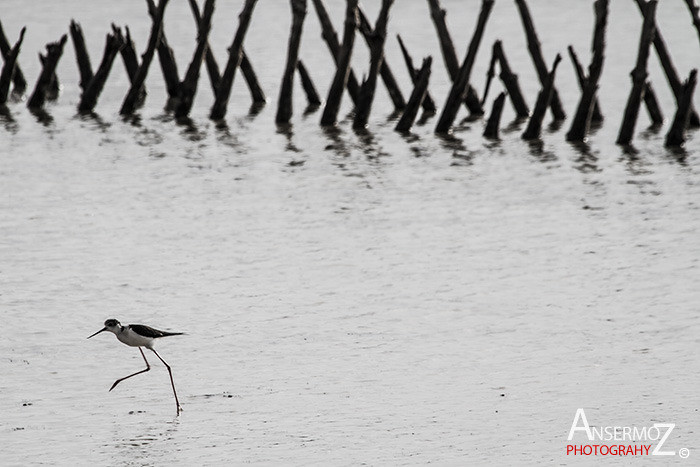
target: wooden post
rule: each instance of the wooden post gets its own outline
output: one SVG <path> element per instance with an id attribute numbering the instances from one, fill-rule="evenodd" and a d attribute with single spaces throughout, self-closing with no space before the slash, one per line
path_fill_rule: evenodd
<path id="1" fill-rule="evenodd" d="M 653 42 L 655 50 L 676 100 L 677 104 L 679 103 L 682 91 L 682 83 L 673 63 L 663 38 L 657 24 L 654 24 L 655 32 Z M 689 120 L 689 125 L 694 128 L 700 127 L 700 117 L 691 103 L 691 112 Z M 644 12 L 644 5 L 646 4 L 644 0 L 635 0 L 641 12 Z"/>
<path id="2" fill-rule="evenodd" d="M 539 139 L 541 132 L 541 126 L 545 116 L 547 108 L 551 106 L 551 101 L 554 94 L 554 81 L 557 67 L 561 60 L 560 54 L 557 54 L 552 69 L 548 74 L 542 89 L 539 94 L 533 112 L 526 129 L 522 136 L 522 139 L 528 140 Z"/>
<path id="3" fill-rule="evenodd" d="M 157 46 L 158 55 L 163 77 L 166 84 L 166 89 L 169 97 L 169 101 L 177 98 L 178 88 L 180 83 L 178 70 L 173 50 L 168 43 L 165 32 L 163 27 L 160 34 L 160 39 Z M 154 0 L 146 0 L 149 14 L 154 22 L 156 19 L 157 9 Z"/>
<path id="4" fill-rule="evenodd" d="M 332 126 L 336 124 L 338 113 L 342 99 L 343 89 L 347 86 L 349 94 L 352 96 L 351 87 L 348 83 L 351 72 L 350 63 L 354 42 L 355 32 L 359 22 L 357 8 L 358 0 L 347 0 L 344 28 L 343 43 L 342 48 L 339 47 L 336 54 L 333 49 L 331 36 L 326 34 L 329 31 L 324 27 L 324 35 L 331 51 L 337 59 L 337 66 L 335 75 L 329 90 L 328 95 L 320 123 L 323 126 Z M 313 4 L 320 3 L 320 0 L 315 0 Z M 359 101 L 359 96 L 356 96 L 355 102 Z"/>
<path id="5" fill-rule="evenodd" d="M 574 68 L 581 91 L 583 91 L 586 85 L 587 79 L 586 75 L 575 51 L 572 45 L 568 45 L 568 52 Z M 597 96 L 594 99 L 593 109 L 591 117 L 591 122 L 602 122 L 604 118 L 601 112 Z"/>
<path id="6" fill-rule="evenodd" d="M 628 98 L 623 120 L 617 140 L 617 144 L 624 145 L 629 145 L 632 139 L 640 105 L 644 93 L 647 76 L 647 66 L 650 47 L 655 34 L 655 16 L 657 0 L 649 0 L 646 4 L 644 12 L 644 19 L 638 52 L 636 67 L 631 73 L 632 81 L 632 89 Z"/>
<path id="7" fill-rule="evenodd" d="M 322 37 L 327 44 L 334 60 L 338 68 L 340 68 L 341 56 L 341 47 L 327 11 L 322 0 L 312 0 L 322 27 Z M 359 83 L 351 67 L 346 81 L 346 85 L 351 98 L 356 106 L 358 101 L 360 88 Z M 357 20 L 355 27 L 359 24 L 359 20 Z M 345 32 L 347 32 L 347 21 Z M 323 123 L 321 125 L 327 125 Z"/>
<path id="8" fill-rule="evenodd" d="M 583 142 L 585 137 L 589 130 L 598 84 L 602 71 L 604 58 L 605 36 L 605 31 L 607 23 L 608 7 L 608 0 L 595 0 L 594 5 L 596 19 L 592 49 L 592 58 L 587 79 L 570 129 L 566 136 L 567 141 Z"/>
<path id="9" fill-rule="evenodd" d="M 186 117 L 190 112 L 195 96 L 201 68 L 205 53 L 208 48 L 208 36 L 211 28 L 211 24 L 214 8 L 214 0 L 206 0 L 203 15 L 198 25 L 198 31 L 197 46 L 187 71 L 183 80 L 178 84 L 175 109 L 175 118 L 181 118 Z"/>
<path id="10" fill-rule="evenodd" d="M 353 128 L 357 130 L 366 128 L 374 97 L 379 70 L 383 61 L 384 54 L 383 50 L 385 42 L 389 10 L 395 0 L 382 0 L 382 6 L 375 27 L 368 39 L 370 51 L 370 66 L 367 79 L 363 81 L 360 89 L 360 93 L 353 124 Z"/>
<path id="11" fill-rule="evenodd" d="M 5 59 L 0 76 L 0 106 L 4 106 L 7 101 L 10 86 L 15 71 L 17 58 L 26 31 L 26 27 L 23 27 L 18 40 L 8 53 Z"/>
<path id="12" fill-rule="evenodd" d="M 526 118 L 529 114 L 529 109 L 520 89 L 517 75 L 511 71 L 510 66 L 503 50 L 501 41 L 497 40 L 494 44 L 494 54 L 499 64 L 501 71 L 499 77 L 503 83 L 516 113 L 517 118 Z"/>
<path id="13" fill-rule="evenodd" d="M 27 82 L 21 69 L 15 58 L 15 64 L 12 79 L 14 87 L 13 92 L 20 95 L 27 89 Z M 11 47 L 7 39 L 0 21 L 0 53 L 2 56 L 4 61 L 7 62 L 12 48 Z"/>
<path id="14" fill-rule="evenodd" d="M 266 97 L 258 81 L 257 76 L 251 63 L 248 58 L 244 48 L 242 48 L 242 55 L 240 67 L 242 73 L 250 91 L 251 97 L 254 104 L 261 104 L 266 102 Z M 209 44 L 207 44 L 205 56 L 205 61 L 210 80 L 211 86 L 215 96 L 221 80 L 221 76 L 217 62 Z M 201 17 L 196 0 L 189 0 L 190 7 L 197 25 L 201 23 Z"/>
<path id="15" fill-rule="evenodd" d="M 42 70 L 37 81 L 34 91 L 28 101 L 27 106 L 31 109 L 41 109 L 47 97 L 48 89 L 54 76 L 56 67 L 63 52 L 64 46 L 67 40 L 67 36 L 63 35 L 59 41 L 47 44 L 47 54 L 43 57 L 42 64 Z"/>
<path id="16" fill-rule="evenodd" d="M 478 49 L 485 27 L 487 21 L 493 6 L 495 0 L 482 0 L 482 5 L 476 28 L 471 39 L 466 56 L 458 74 L 457 78 L 454 82 L 436 127 L 435 132 L 444 134 L 448 133 L 457 114 L 459 105 L 465 98 L 473 65 L 475 60 Z"/>
<path id="17" fill-rule="evenodd" d="M 412 58 L 402 40 L 401 36 L 397 34 L 397 38 L 402 52 L 403 57 L 413 84 L 416 86 L 419 78 L 419 70 L 415 69 Z M 423 108 L 425 113 L 432 115 L 436 113 L 437 109 L 435 103 L 430 95 L 429 91 L 427 91 L 422 103 Z"/>
<path id="18" fill-rule="evenodd" d="M 664 118 L 654 91 L 650 81 L 645 82 L 645 90 L 643 94 L 644 101 L 650 118 L 653 126 L 659 126 L 663 124 Z"/>
<path id="19" fill-rule="evenodd" d="M 548 74 L 547 69 L 543 56 L 540 43 L 527 5 L 525 0 L 515 0 L 517 6 L 519 10 L 522 21 L 526 34 L 528 44 L 528 48 L 541 83 L 544 87 Z M 550 105 L 555 120 L 564 120 L 566 116 L 556 87 L 554 87 Z"/>
<path id="20" fill-rule="evenodd" d="M 494 101 L 492 111 L 484 131 L 483 136 L 492 139 L 499 139 L 499 125 L 506 95 L 502 91 Z"/>
<path id="21" fill-rule="evenodd" d="M 307 96 L 308 106 L 309 109 L 315 109 L 319 107 L 322 103 L 319 95 L 308 72 L 301 59 L 297 59 L 297 70 L 300 76 L 301 82 L 306 95 Z"/>
<path id="22" fill-rule="evenodd" d="M 446 11 L 442 9 L 438 0 L 428 0 L 432 17 L 438 36 L 444 61 L 449 75 L 453 84 L 458 76 L 460 67 L 452 39 L 447 28 L 445 17 Z M 467 91 L 464 102 L 471 115 L 483 115 L 484 112 L 480 101 L 474 88 L 470 85 Z"/>
<path id="23" fill-rule="evenodd" d="M 113 33 L 121 38 L 123 45 L 120 52 L 130 83 L 133 83 L 139 67 L 139 62 L 136 53 L 134 44 L 127 26 L 124 27 L 126 34 L 122 34 L 121 28 L 117 27 L 116 25 L 112 24 Z M 146 94 L 146 88 L 144 83 L 136 100 L 135 107 L 141 106 L 145 100 Z"/>
<path id="24" fill-rule="evenodd" d="M 428 84 L 431 72 L 432 57 L 429 56 L 423 60 L 423 64 L 416 78 L 415 85 L 404 112 L 395 127 L 395 131 L 402 132 L 409 132 L 416 118 L 418 111 L 421 106 L 423 101 L 427 95 Z"/>
<path id="25" fill-rule="evenodd" d="M 700 7 L 696 6 L 695 0 L 684 0 L 689 10 L 693 24 L 698 34 L 698 38 L 700 39 Z"/>
<path id="26" fill-rule="evenodd" d="M 168 0 L 159 0 L 156 14 L 153 23 L 147 48 L 142 57 L 142 61 L 135 75 L 130 88 L 123 102 L 120 112 L 121 115 L 131 115 L 135 109 L 136 105 L 139 100 L 146 77 L 162 32 L 164 10 L 167 4 Z"/>
<path id="27" fill-rule="evenodd" d="M 671 127 L 666 137 L 665 144 L 666 147 L 678 147 L 682 146 L 685 140 L 685 129 L 687 128 L 691 102 L 693 93 L 697 82 L 697 70 L 693 69 L 690 73 L 688 80 L 683 84 L 682 97 L 680 101 Z"/>
<path id="28" fill-rule="evenodd" d="M 276 124 L 287 124 L 291 118 L 293 110 L 292 100 L 293 94 L 293 84 L 295 72 L 297 67 L 298 55 L 303 25 L 307 10 L 307 4 L 306 0 L 290 0 L 293 17 L 288 48 L 287 60 L 280 90 L 276 120 Z"/>
<path id="29" fill-rule="evenodd" d="M 224 118 L 226 114 L 232 86 L 235 76 L 235 71 L 240 65 L 242 58 L 242 51 L 244 39 L 251 19 L 253 10 L 258 0 L 245 0 L 242 12 L 239 16 L 239 26 L 234 37 L 231 47 L 229 49 L 229 57 L 219 86 L 216 93 L 215 101 L 211 109 L 210 118 L 214 120 L 220 120 Z"/>
<path id="30" fill-rule="evenodd" d="M 80 75 L 80 82 L 79 84 L 82 90 L 85 91 L 93 77 L 93 72 L 83 33 L 79 23 L 72 20 L 69 27 L 70 34 L 73 42 Z"/>
<path id="31" fill-rule="evenodd" d="M 84 88 L 78 108 L 79 112 L 91 112 L 94 108 L 105 84 L 116 56 L 123 45 L 122 38 L 120 35 L 112 34 L 107 34 L 103 57 L 98 69 Z"/>
<path id="32" fill-rule="evenodd" d="M 387 62 L 385 56 L 382 60 L 380 67 L 379 72 L 396 110 L 401 110 L 405 108 L 406 102 L 397 83 L 393 73 Z M 371 50 L 371 43 L 373 32 L 371 25 L 369 21 L 364 14 L 362 9 L 358 4 L 358 10 L 360 22 L 359 29 L 366 41 Z"/>

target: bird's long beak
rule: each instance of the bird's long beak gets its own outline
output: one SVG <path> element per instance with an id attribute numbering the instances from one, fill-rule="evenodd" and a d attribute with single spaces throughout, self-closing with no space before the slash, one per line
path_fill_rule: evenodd
<path id="1" fill-rule="evenodd" d="M 95 336 L 96 335 L 102 332 L 107 330 L 106 326 L 105 328 L 104 328 L 88 337 L 88 339 Z"/>

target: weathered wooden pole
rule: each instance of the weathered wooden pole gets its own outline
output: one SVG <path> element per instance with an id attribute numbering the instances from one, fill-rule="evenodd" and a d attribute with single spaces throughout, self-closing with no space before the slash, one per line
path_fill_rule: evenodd
<path id="1" fill-rule="evenodd" d="M 539 94 L 533 111 L 525 131 L 522 135 L 522 139 L 529 140 L 538 139 L 541 134 L 541 127 L 548 107 L 550 107 L 554 94 L 554 81 L 557 67 L 561 60 L 560 54 L 557 54 L 551 70 L 548 74 L 542 89 Z"/>
<path id="2" fill-rule="evenodd" d="M 452 87 L 439 119 L 435 132 L 443 134 L 448 133 L 456 117 L 460 103 L 464 100 L 467 90 L 472 69 L 484 30 L 487 21 L 493 6 L 495 0 L 482 0 L 481 10 L 478 18 L 477 25 L 470 42 L 466 56 Z"/>
<path id="3" fill-rule="evenodd" d="M 662 35 L 656 23 L 655 26 L 655 32 L 653 42 L 655 50 L 676 100 L 677 105 L 680 100 L 682 91 L 682 85 L 681 80 L 671 58 Z M 694 128 L 700 127 L 700 117 L 691 103 L 691 112 L 689 120 L 689 125 Z M 643 14 L 645 2 L 644 0 L 634 0 Z"/>
<path id="4" fill-rule="evenodd" d="M 69 27 L 69 29 L 72 41 L 74 45 L 78 67 L 80 75 L 80 82 L 79 84 L 82 90 L 85 91 L 93 77 L 93 72 L 82 29 L 79 23 L 72 20 Z"/>
<path id="5" fill-rule="evenodd" d="M 700 39 L 700 7 L 696 6 L 695 0 L 684 0 L 689 10 L 693 24 L 698 34 L 698 38 Z"/>
<path id="6" fill-rule="evenodd" d="M 128 26 L 124 27 L 126 35 L 122 34 L 121 28 L 117 27 L 116 25 L 112 24 L 113 33 L 121 38 L 123 45 L 120 50 L 120 54 L 129 78 L 130 83 L 133 84 L 135 78 L 138 71 L 139 65 L 134 43 L 133 43 Z M 141 106 L 145 100 L 146 94 L 146 87 L 144 82 L 135 104 L 135 108 Z"/>
<path id="7" fill-rule="evenodd" d="M 417 85 L 419 74 L 419 70 L 415 69 L 412 57 L 410 55 L 400 35 L 397 34 L 397 38 L 402 52 L 403 57 L 414 87 Z M 422 103 L 423 108 L 425 113 L 432 115 L 436 113 L 437 109 L 434 101 L 430 95 L 429 91 L 427 91 Z"/>
<path id="8" fill-rule="evenodd" d="M 297 67 L 298 55 L 304 20 L 307 12 L 307 4 L 306 0 L 290 0 L 293 17 L 288 48 L 287 60 L 280 90 L 278 101 L 278 108 L 276 116 L 276 124 L 287 124 L 291 118 L 293 110 L 292 100 L 293 96 L 293 84 L 295 72 Z"/>
<path id="9" fill-rule="evenodd" d="M 34 91 L 28 101 L 27 106 L 31 109 L 38 109 L 42 108 L 47 97 L 52 80 L 55 74 L 55 70 L 59 60 L 62 55 L 67 38 L 64 34 L 58 42 L 50 43 L 46 46 L 47 52 L 42 61 L 42 70 L 37 81 Z"/>
<path id="10" fill-rule="evenodd" d="M 338 68 L 340 68 L 341 56 L 341 46 L 338 40 L 337 34 L 333 27 L 330 17 L 324 5 L 322 0 L 312 0 L 322 27 L 322 37 L 327 44 L 334 60 Z M 346 81 L 346 85 L 349 93 L 356 106 L 358 101 L 360 85 L 351 67 Z M 359 24 L 359 18 L 355 25 L 355 30 Z M 347 32 L 347 22 L 345 32 Z"/>
<path id="11" fill-rule="evenodd" d="M 174 101 L 177 97 L 179 84 L 180 82 L 178 69 L 173 51 L 169 44 L 163 27 L 160 34 L 160 38 L 157 45 L 157 50 L 161 69 L 164 80 L 166 84 L 166 90 L 168 95 L 169 107 L 172 101 Z M 157 10 L 154 0 L 146 0 L 149 14 L 154 22 L 156 18 Z"/>
<path id="12" fill-rule="evenodd" d="M 265 95 L 260 85 L 253 67 L 245 51 L 242 47 L 242 54 L 240 66 L 241 71 L 247 84 L 254 104 L 263 104 L 267 101 Z M 207 44 L 205 56 L 205 61 L 212 89 L 215 95 L 221 80 L 221 76 L 218 64 L 209 44 Z M 201 15 L 196 0 L 188 0 L 197 26 L 201 21 Z"/>
<path id="13" fill-rule="evenodd" d="M 236 69 L 240 66 L 244 39 L 251 19 L 253 10 L 258 0 L 245 0 L 244 6 L 239 16 L 239 26 L 234 37 L 231 47 L 229 49 L 229 57 L 216 94 L 215 101 L 211 109 L 210 118 L 214 120 L 220 120 L 224 118 L 226 114 L 232 86 L 235 76 Z"/>
<path id="14" fill-rule="evenodd" d="M 688 80 L 683 84 L 682 97 L 678 105 L 674 119 L 670 129 L 666 137 L 665 144 L 666 147 L 681 147 L 685 141 L 685 129 L 687 128 L 692 98 L 697 82 L 697 70 L 693 69 L 690 73 Z"/>
<path id="15" fill-rule="evenodd" d="M 301 82 L 307 98 L 308 105 L 308 109 L 315 109 L 319 107 L 322 103 L 319 95 L 308 72 L 301 59 L 297 59 L 297 70 L 300 76 Z"/>
<path id="16" fill-rule="evenodd" d="M 13 92 L 20 95 L 27 89 L 27 82 L 21 69 L 15 58 L 15 64 L 12 79 L 14 87 Z M 0 53 L 2 56 L 4 61 L 7 62 L 10 53 L 12 49 L 3 29 L 1 21 L 0 24 Z"/>
<path id="17" fill-rule="evenodd" d="M 354 42 L 356 29 L 359 23 L 358 12 L 358 0 L 347 0 L 344 28 L 343 43 L 342 47 L 338 47 L 337 54 L 333 52 L 332 39 L 327 38 L 326 42 L 328 43 L 332 53 L 337 59 L 337 66 L 335 75 L 329 90 L 328 95 L 320 123 L 323 126 L 332 126 L 336 124 L 344 88 L 347 86 L 349 94 L 352 96 L 348 82 L 351 74 L 350 63 Z M 356 90 L 357 93 L 355 101 L 359 100 L 359 90 Z M 331 37 L 325 31 L 324 36 Z M 314 3 L 319 2 L 321 0 L 315 0 Z"/>
<path id="18" fill-rule="evenodd" d="M 607 23 L 608 9 L 608 0 L 595 0 L 594 7 L 596 19 L 592 49 L 592 58 L 587 79 L 570 129 L 566 136 L 567 141 L 579 142 L 583 142 L 589 130 L 594 106 L 596 93 L 598 89 L 598 84 L 602 71 L 604 58 L 605 38 L 605 32 Z"/>
<path id="19" fill-rule="evenodd" d="M 104 52 L 102 60 L 97 70 L 84 88 L 78 108 L 79 112 L 92 112 L 96 104 L 111 70 L 113 63 L 123 44 L 123 39 L 120 35 L 112 34 L 107 34 Z"/>
<path id="20" fill-rule="evenodd" d="M 643 96 L 646 107 L 653 126 L 659 126 L 663 124 L 664 118 L 654 91 L 650 81 L 645 82 L 645 90 Z"/>
<path id="21" fill-rule="evenodd" d="M 416 118 L 418 111 L 421 106 L 423 101 L 427 95 L 428 84 L 431 72 L 432 57 L 425 58 L 416 78 L 414 88 L 404 111 L 395 128 L 395 131 L 402 132 L 409 132 Z"/>
<path id="22" fill-rule="evenodd" d="M 573 46 L 569 45 L 568 48 L 568 53 L 577 76 L 578 85 L 582 92 L 585 89 L 587 78 Z M 591 122 L 602 122 L 604 118 L 601 112 L 597 96 L 594 99 L 592 115 L 591 116 Z"/>
<path id="23" fill-rule="evenodd" d="M 395 0 L 382 0 L 382 4 L 379 15 L 373 31 L 367 38 L 370 50 L 370 66 L 367 79 L 363 81 L 361 86 L 353 124 L 353 128 L 357 130 L 366 128 L 373 101 L 376 88 L 378 74 L 384 57 L 384 52 L 383 50 L 386 38 L 386 30 L 388 21 L 389 9 Z"/>
<path id="24" fill-rule="evenodd" d="M 616 144 L 625 145 L 629 145 L 632 139 L 640 105 L 644 93 L 647 76 L 648 76 L 647 69 L 649 50 L 655 34 L 655 16 L 657 0 L 650 0 L 645 4 L 644 15 L 644 19 L 638 52 L 636 66 L 631 73 L 632 81 L 632 88 L 626 106 L 622 123 Z"/>
<path id="25" fill-rule="evenodd" d="M 437 32 L 445 65 L 452 82 L 455 82 L 459 74 L 460 67 L 454 45 L 445 21 L 446 10 L 442 9 L 439 0 L 428 0 L 432 18 Z M 469 85 L 464 102 L 471 115 L 483 115 L 483 108 L 476 92 L 473 87 Z"/>
<path id="26" fill-rule="evenodd" d="M 544 87 L 548 74 L 547 67 L 541 50 L 541 46 L 527 5 L 525 0 L 515 0 L 517 6 L 519 10 L 523 25 L 526 33 L 528 48 L 541 83 Z M 556 87 L 553 87 L 553 94 L 550 105 L 555 120 L 562 120 L 566 118 L 566 113 L 565 113 Z"/>
<path id="27" fill-rule="evenodd" d="M 501 92 L 494 101 L 491 114 L 489 118 L 483 134 L 483 136 L 492 139 L 499 139 L 499 126 L 506 95 L 504 92 Z"/>
<path id="28" fill-rule="evenodd" d="M 396 110 L 402 110 L 406 106 L 406 102 L 391 69 L 384 56 L 382 60 L 379 71 L 381 77 L 383 81 Z M 371 50 L 371 43 L 373 32 L 372 27 L 369 21 L 366 17 L 361 7 L 358 4 L 358 10 L 360 22 L 359 29 L 366 41 Z"/>
<path id="29" fill-rule="evenodd" d="M 494 44 L 493 52 L 499 64 L 501 70 L 499 77 L 507 91 L 516 114 L 517 118 L 526 118 L 529 114 L 529 109 L 520 89 L 517 75 L 512 72 L 504 51 L 500 40 L 497 40 Z"/>
<path id="30" fill-rule="evenodd" d="M 128 92 L 122 104 L 120 111 L 120 115 L 131 115 L 134 111 L 141 95 L 143 86 L 151 63 L 160 39 L 163 27 L 163 16 L 168 0 L 159 0 L 159 2 L 151 30 L 148 45 L 146 50 L 142 57 L 142 60 L 135 75 Z"/>
<path id="31" fill-rule="evenodd" d="M 4 59 L 5 60 L 0 75 L 0 106 L 4 105 L 7 101 L 10 86 L 15 71 L 17 58 L 23 41 L 26 30 L 24 26 L 20 32 L 19 39 L 9 51 L 7 55 Z"/>
<path id="32" fill-rule="evenodd" d="M 183 80 L 178 83 L 175 110 L 175 118 L 181 118 L 186 117 L 189 113 L 193 104 L 199 78 L 201 67 L 205 53 L 208 49 L 208 37 L 211 29 L 211 25 L 214 9 L 214 0 L 206 0 L 201 20 L 198 25 L 198 31 L 197 46 L 187 71 Z"/>

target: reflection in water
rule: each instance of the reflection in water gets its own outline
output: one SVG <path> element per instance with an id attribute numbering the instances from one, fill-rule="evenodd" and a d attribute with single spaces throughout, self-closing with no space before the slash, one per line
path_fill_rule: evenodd
<path id="1" fill-rule="evenodd" d="M 179 428 L 180 421 L 178 416 L 166 422 L 151 421 L 149 413 L 139 412 L 130 412 L 130 416 L 139 418 L 136 423 L 115 424 L 115 431 L 113 438 L 112 447 L 116 449 L 116 456 L 122 464 L 133 465 L 154 465 L 161 462 L 164 454 L 173 449 L 170 443 L 174 438 Z M 132 430 L 129 434 L 123 434 L 126 430 Z"/>
<path id="2" fill-rule="evenodd" d="M 38 109 L 29 109 L 30 113 L 35 116 L 35 117 L 39 123 L 46 127 L 50 127 L 53 123 L 53 118 L 43 107 Z"/>
<path id="3" fill-rule="evenodd" d="M 544 142 L 540 139 L 535 140 L 530 140 L 525 142 L 528 146 L 529 151 L 532 156 L 541 162 L 552 162 L 558 159 L 556 155 L 553 151 L 547 150 L 544 149 Z"/>
<path id="4" fill-rule="evenodd" d="M 374 133 L 364 127 L 363 129 L 356 129 L 355 132 L 360 143 L 359 147 L 368 160 L 376 160 L 382 157 L 392 155 L 387 152 L 380 146 Z"/>
<path id="5" fill-rule="evenodd" d="M 200 130 L 193 120 L 188 116 L 183 117 L 176 118 L 176 123 L 183 128 L 182 135 L 188 140 L 193 142 L 197 142 L 206 139 L 207 135 L 206 131 Z"/>
<path id="6" fill-rule="evenodd" d="M 470 165 L 473 163 L 473 159 L 474 151 L 469 151 L 465 145 L 463 140 L 451 134 L 446 134 L 444 135 L 437 135 L 440 145 L 445 149 L 452 152 L 453 162 L 451 165 L 461 165 L 459 166 Z"/>
<path id="7" fill-rule="evenodd" d="M 0 121 L 2 121 L 4 126 L 7 131 L 13 134 L 16 134 L 19 128 L 16 121 L 14 120 L 8 107 L 4 105 L 0 105 Z"/>
<path id="8" fill-rule="evenodd" d="M 281 134 L 285 136 L 286 141 L 285 150 L 296 153 L 301 153 L 302 151 L 299 147 L 294 144 L 293 139 L 294 133 L 292 124 L 288 123 L 283 124 L 277 124 L 277 134 Z"/>
<path id="9" fill-rule="evenodd" d="M 598 164 L 598 157 L 592 153 L 590 146 L 585 142 L 569 142 L 570 145 L 579 156 L 574 161 L 575 163 L 574 168 L 582 173 L 602 172 Z"/>
<path id="10" fill-rule="evenodd" d="M 76 116 L 79 120 L 86 123 L 91 124 L 90 126 L 97 129 L 101 132 L 104 133 L 110 128 L 112 124 L 104 120 L 100 115 L 93 111 L 87 112 L 78 112 Z"/>
<path id="11" fill-rule="evenodd" d="M 523 131 L 523 127 L 527 121 L 527 118 L 516 118 L 503 128 L 502 127 L 501 133 L 506 134 L 515 133 L 519 133 Z"/>

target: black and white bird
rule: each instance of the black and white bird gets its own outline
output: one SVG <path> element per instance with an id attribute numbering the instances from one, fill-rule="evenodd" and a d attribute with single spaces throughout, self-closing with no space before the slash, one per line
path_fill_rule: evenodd
<path id="1" fill-rule="evenodd" d="M 156 351 L 153 347 L 155 340 L 159 338 L 185 334 L 180 332 L 169 332 L 161 331 L 145 325 L 136 324 L 132 324 L 124 326 L 116 319 L 108 319 L 104 324 L 104 328 L 88 337 L 88 339 L 102 332 L 107 331 L 112 332 L 117 338 L 121 342 L 129 346 L 138 347 L 147 366 L 146 369 L 116 380 L 109 391 L 113 389 L 121 382 L 127 379 L 150 370 L 150 366 L 141 347 L 145 347 L 152 351 L 161 360 L 168 370 L 175 399 L 178 415 L 182 410 L 175 389 L 171 368 Z"/>

